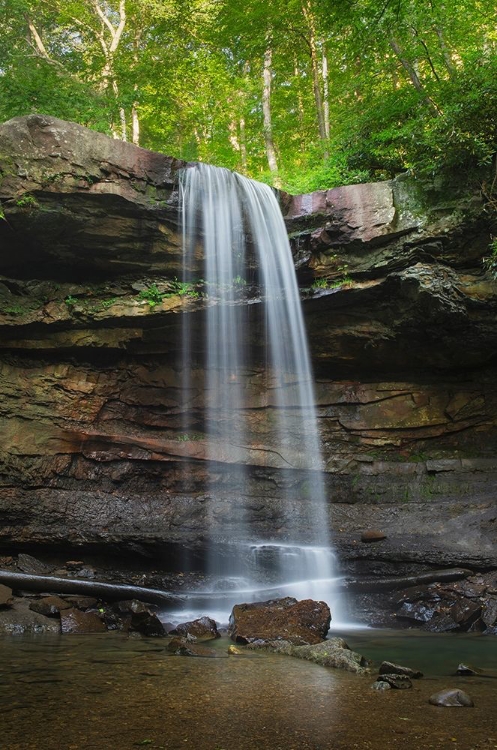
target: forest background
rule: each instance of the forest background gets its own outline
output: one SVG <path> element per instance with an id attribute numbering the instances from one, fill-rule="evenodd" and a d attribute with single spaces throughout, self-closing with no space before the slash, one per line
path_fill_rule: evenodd
<path id="1" fill-rule="evenodd" d="M 339 185 L 389 178 L 408 170 L 421 178 L 477 180 L 492 199 L 492 176 L 497 148 L 497 4 L 492 0 L 253 0 L 0 0 L 0 121 L 35 112 L 57 116 L 182 159 L 199 160 L 226 167 L 298 194 Z"/>

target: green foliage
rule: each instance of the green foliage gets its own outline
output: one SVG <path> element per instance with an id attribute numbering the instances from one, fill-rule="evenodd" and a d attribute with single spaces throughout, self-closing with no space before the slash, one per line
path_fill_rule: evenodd
<path id="1" fill-rule="evenodd" d="M 64 301 L 67 306 L 71 309 L 78 303 L 78 299 L 72 296 L 73 295 L 67 295 Z"/>
<path id="2" fill-rule="evenodd" d="M 198 281 L 192 282 L 180 281 L 176 278 L 168 283 L 170 291 L 160 291 L 155 282 L 139 292 L 138 298 L 147 302 L 152 307 L 162 303 L 164 299 L 179 296 L 186 296 L 192 298 L 199 298 L 202 296 L 200 291 L 195 287 L 204 282 Z"/>
<path id="3" fill-rule="evenodd" d="M 16 201 L 16 206 L 22 208 L 35 208 L 39 206 L 38 202 L 34 196 L 28 194 L 24 194 L 23 196 Z"/>
<path id="4" fill-rule="evenodd" d="M 146 288 L 140 291 L 138 297 L 140 300 L 145 301 L 152 307 L 162 303 L 165 296 L 165 293 L 160 292 L 156 284 L 152 284 Z"/>
<path id="5" fill-rule="evenodd" d="M 108 309 L 116 303 L 119 299 L 118 297 L 114 297 L 104 300 L 100 301 L 99 305 L 101 309 L 106 310 Z"/>
<path id="6" fill-rule="evenodd" d="M 284 5 L 276 0 L 126 0 L 124 19 L 118 0 L 52 0 L 0 0 L 0 120 L 38 111 L 132 140 L 132 121 L 140 123 L 140 145 L 189 160 L 201 160 L 234 169 L 297 194 L 353 183 L 388 178 L 409 170 L 422 177 L 483 179 L 497 152 L 497 13 L 494 0 L 446 0 L 442 3 L 406 0 L 378 4 L 377 0 L 289 0 Z M 271 49 L 270 118 L 279 173 L 269 171 L 263 123 L 262 99 L 264 54 Z M 166 295 L 152 290 L 142 298 L 156 306 Z M 122 19 L 124 26 L 111 55 L 106 53 Z M 199 290 L 176 288 L 171 293 L 193 297 Z M 330 133 L 323 136 L 321 125 L 326 120 Z"/>
<path id="7" fill-rule="evenodd" d="M 326 289 L 330 288 L 330 284 L 327 278 L 320 278 L 315 280 L 314 280 L 311 286 L 311 289 L 316 290 L 322 289 Z"/>

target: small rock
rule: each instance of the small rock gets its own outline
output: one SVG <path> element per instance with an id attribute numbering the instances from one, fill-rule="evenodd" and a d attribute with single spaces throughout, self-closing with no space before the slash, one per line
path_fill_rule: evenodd
<path id="1" fill-rule="evenodd" d="M 96 575 L 94 568 L 90 566 L 86 566 L 76 571 L 75 574 L 78 578 L 90 579 L 94 579 Z"/>
<path id="2" fill-rule="evenodd" d="M 209 658 L 216 658 L 221 655 L 213 649 L 193 643 L 185 638 L 178 637 L 172 639 L 168 645 L 168 650 L 176 655 Z"/>
<path id="3" fill-rule="evenodd" d="M 416 670 L 386 661 L 385 661 L 380 665 L 379 672 L 380 675 L 385 674 L 392 674 L 405 675 L 412 679 L 418 679 L 423 677 L 423 673 L 417 670 Z"/>
<path id="4" fill-rule="evenodd" d="M 171 634 L 183 636 L 189 635 L 194 636 L 197 640 L 202 641 L 215 639 L 220 637 L 217 627 L 216 622 L 212 619 L 208 617 L 203 617 L 192 621 L 179 624 L 175 629 L 171 631 Z"/>
<path id="5" fill-rule="evenodd" d="M 447 707 L 470 707 L 474 706 L 474 702 L 467 693 L 459 689 L 445 689 L 429 697 L 429 703 L 436 706 Z"/>
<path id="6" fill-rule="evenodd" d="M 74 569 L 84 567 L 84 561 L 72 560 L 68 560 L 65 564 L 68 569 Z"/>
<path id="7" fill-rule="evenodd" d="M 480 670 L 474 668 L 469 665 L 462 663 L 461 662 L 458 666 L 455 674 L 457 675 L 472 676 L 480 674 Z"/>
<path id="8" fill-rule="evenodd" d="M 368 543 L 380 541 L 386 538 L 387 535 L 383 532 L 379 530 L 367 530 L 361 533 L 361 542 Z"/>
<path id="9" fill-rule="evenodd" d="M 69 602 L 78 609 L 83 610 L 94 608 L 97 605 L 98 601 L 96 598 L 88 596 L 81 595 L 81 596 L 72 595 L 70 596 L 65 596 L 64 599 Z"/>
<path id="10" fill-rule="evenodd" d="M 93 612 L 83 612 L 77 609 L 72 608 L 60 611 L 61 625 L 61 630 L 63 634 L 86 634 L 106 632 L 105 625 L 97 614 Z"/>
<path id="11" fill-rule="evenodd" d="M 57 596 L 47 596 L 32 602 L 29 604 L 29 609 L 42 615 L 49 617 L 58 616 L 62 610 L 66 610 L 72 607 L 71 603 L 65 601 Z"/>
<path id="12" fill-rule="evenodd" d="M 387 682 L 382 680 L 379 680 L 372 684 L 371 689 L 378 691 L 384 691 L 389 690 L 393 687 Z"/>
<path id="13" fill-rule="evenodd" d="M 412 683 L 410 678 L 405 674 L 394 674 L 396 673 L 387 674 L 385 673 L 377 678 L 377 682 L 387 682 L 392 688 L 397 689 L 408 689 L 412 688 Z"/>
<path id="14" fill-rule="evenodd" d="M 125 600 L 118 602 L 116 606 L 119 611 L 125 613 L 137 614 L 145 612 L 146 614 L 151 612 L 149 605 L 141 601 L 136 599 L 130 600 Z"/>
<path id="15" fill-rule="evenodd" d="M 20 553 L 18 556 L 17 566 L 24 573 L 36 575 L 45 575 L 52 569 L 31 555 Z"/>
<path id="16" fill-rule="evenodd" d="M 12 589 L 0 583 L 0 607 L 6 606 L 10 606 L 13 602 L 12 593 Z"/>
<path id="17" fill-rule="evenodd" d="M 241 655 L 243 652 L 235 646 L 234 645 L 230 645 L 227 650 L 227 653 L 231 655 Z"/>

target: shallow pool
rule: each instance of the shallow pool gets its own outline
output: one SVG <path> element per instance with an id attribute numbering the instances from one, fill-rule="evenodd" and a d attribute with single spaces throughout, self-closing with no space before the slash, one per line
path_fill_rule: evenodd
<path id="1" fill-rule="evenodd" d="M 99 636 L 13 636 L 0 639 L 0 681 L 1 715 L 0 746 L 2 750 L 120 748 L 148 747 L 153 748 L 209 750 L 311 750 L 455 748 L 459 750 L 497 749 L 497 680 L 489 677 L 456 677 L 452 675 L 461 660 L 490 669 L 497 668 L 497 638 L 462 635 L 437 636 L 411 631 L 368 631 L 345 634 L 351 647 L 370 658 L 395 660 L 426 671 L 426 677 L 415 682 L 413 689 L 378 693 L 370 689 L 375 677 L 360 677 L 285 656 L 249 653 L 241 656 L 228 656 L 225 638 L 214 643 L 220 658 L 193 658 L 168 655 L 162 640 L 128 638 L 116 633 Z M 438 708 L 428 705 L 429 695 L 444 687 L 462 687 L 474 698 L 475 708 Z"/>

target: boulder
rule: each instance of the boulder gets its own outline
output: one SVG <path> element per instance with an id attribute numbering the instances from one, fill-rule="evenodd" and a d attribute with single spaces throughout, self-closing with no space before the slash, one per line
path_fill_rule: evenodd
<path id="1" fill-rule="evenodd" d="M 482 609 L 481 616 L 482 621 L 488 628 L 494 626 L 497 620 L 497 598 L 494 596 L 490 596 L 486 601 Z"/>
<path id="2" fill-rule="evenodd" d="M 473 707 L 474 703 L 470 696 L 465 692 L 459 689 L 445 689 L 430 696 L 429 703 L 436 706 L 447 707 Z"/>
<path id="3" fill-rule="evenodd" d="M 29 609 L 29 599 L 22 597 L 13 597 L 12 604 L 7 608 L 0 609 L 0 634 L 22 635 L 23 634 L 43 634 L 47 633 L 56 634 L 60 634 L 61 628 L 59 620 L 52 617 L 47 617 Z"/>
<path id="4" fill-rule="evenodd" d="M 459 625 L 461 629 L 466 630 L 479 618 L 482 610 L 481 605 L 479 602 L 464 598 L 460 598 L 450 609 L 450 617 Z"/>
<path id="5" fill-rule="evenodd" d="M 383 661 L 379 669 L 379 675 L 388 674 L 392 674 L 405 675 L 412 679 L 418 679 L 423 677 L 423 673 L 418 670 L 414 670 L 410 668 L 386 661 Z"/>
<path id="6" fill-rule="evenodd" d="M 10 587 L 0 584 L 0 607 L 9 606 L 13 603 L 12 593 L 12 589 Z"/>
<path id="7" fill-rule="evenodd" d="M 182 636 L 191 636 L 200 641 L 212 640 L 220 637 L 216 623 L 212 618 L 207 617 L 203 617 L 192 621 L 182 623 L 176 626 L 170 633 L 171 634 Z"/>
<path id="8" fill-rule="evenodd" d="M 332 638 L 315 645 L 303 646 L 292 646 L 289 655 L 299 658 L 308 660 L 320 665 L 344 670 L 358 674 L 367 674 L 371 671 L 368 668 L 368 659 L 350 649 L 343 639 L 339 638 Z"/>
<path id="9" fill-rule="evenodd" d="M 138 632 L 149 637 L 163 637 L 167 635 L 166 630 L 161 622 L 151 607 L 142 601 L 136 599 L 119 601 L 113 608 L 109 618 L 112 623 L 112 629 L 130 630 Z"/>
<path id="10" fill-rule="evenodd" d="M 410 678 L 407 674 L 393 673 L 383 673 L 377 678 L 377 682 L 385 682 L 389 684 L 391 688 L 398 689 L 412 689 L 412 682 Z"/>
<path id="11" fill-rule="evenodd" d="M 46 575 L 50 571 L 50 567 L 36 558 L 28 554 L 20 553 L 18 556 L 17 566 L 22 573 L 38 575 Z"/>
<path id="12" fill-rule="evenodd" d="M 422 629 L 428 632 L 437 633 L 443 633 L 460 630 L 459 624 L 453 620 L 453 618 L 448 614 L 440 614 L 436 612 L 433 618 L 423 625 Z"/>
<path id="13" fill-rule="evenodd" d="M 85 610 L 93 608 L 97 605 L 98 599 L 94 597 L 81 595 L 82 596 L 69 596 L 64 597 L 65 600 L 78 609 Z"/>
<path id="14" fill-rule="evenodd" d="M 43 597 L 30 603 L 29 608 L 33 611 L 46 616 L 58 616 L 62 610 L 66 610 L 72 607 L 71 603 L 62 599 L 59 597 L 51 595 L 52 596 Z"/>
<path id="15" fill-rule="evenodd" d="M 331 620 L 330 610 L 326 603 L 312 600 L 306 600 L 298 601 L 290 596 L 286 598 L 246 604 L 235 605 L 231 613 L 228 631 L 232 640 L 241 643 L 250 643 L 257 640 L 269 641 L 276 640 L 285 640 L 295 645 L 316 644 L 324 640 L 328 632 Z"/>
<path id="16" fill-rule="evenodd" d="M 106 627 L 104 623 L 97 613 L 93 612 L 83 612 L 78 609 L 73 608 L 60 611 L 61 631 L 64 634 L 89 634 L 106 632 Z"/>
<path id="17" fill-rule="evenodd" d="M 406 619 L 419 624 L 425 623 L 431 620 L 437 613 L 436 607 L 431 604 L 420 601 L 418 602 L 405 602 L 397 612 L 396 617 L 400 619 Z"/>

